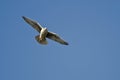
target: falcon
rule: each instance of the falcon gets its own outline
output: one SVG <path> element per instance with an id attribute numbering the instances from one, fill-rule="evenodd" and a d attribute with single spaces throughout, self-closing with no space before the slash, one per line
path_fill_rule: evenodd
<path id="1" fill-rule="evenodd" d="M 26 21 L 24 22 L 26 22 L 30 25 L 36 30 L 37 30 L 38 33 L 39 31 L 39 35 L 35 36 L 35 40 L 36 39 L 38 43 L 45 45 L 49 44 L 48 43 L 46 39 L 47 38 L 55 41 L 59 43 L 64 45 L 68 45 L 69 44 L 60 37 L 59 38 L 59 34 L 58 36 L 57 34 L 53 32 L 49 32 L 46 27 L 42 27 L 39 23 L 31 19 L 24 16 L 21 17 Z"/>

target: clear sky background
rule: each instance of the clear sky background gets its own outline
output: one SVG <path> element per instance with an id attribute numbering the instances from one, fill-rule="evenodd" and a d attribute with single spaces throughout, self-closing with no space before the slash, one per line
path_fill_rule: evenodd
<path id="1" fill-rule="evenodd" d="M 1 0 L 0 3 L 0 60 L 0 80 L 120 80 L 120 0 Z M 24 21 L 21 16 L 25 16 L 35 20 L 39 22 L 42 26 L 46 27 L 51 31 L 58 33 L 61 37 L 68 41 L 70 45 L 68 46 L 61 45 L 51 40 L 48 40 L 49 44 L 45 46 L 37 43 L 34 37 L 39 34 L 35 30 Z"/>

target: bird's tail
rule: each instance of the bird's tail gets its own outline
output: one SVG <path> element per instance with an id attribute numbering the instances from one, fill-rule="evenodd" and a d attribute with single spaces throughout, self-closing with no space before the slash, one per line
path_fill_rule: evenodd
<path id="1" fill-rule="evenodd" d="M 48 43 L 46 39 L 42 40 L 40 39 L 40 35 L 36 35 L 38 36 L 35 36 L 35 40 L 36 39 L 38 43 L 45 45 L 49 44 Z"/>

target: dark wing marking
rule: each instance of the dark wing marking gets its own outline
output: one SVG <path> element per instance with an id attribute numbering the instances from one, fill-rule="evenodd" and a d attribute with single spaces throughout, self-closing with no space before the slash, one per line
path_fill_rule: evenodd
<path id="1" fill-rule="evenodd" d="M 69 44 L 62 39 L 55 33 L 51 32 L 48 32 L 48 33 L 46 37 L 50 39 L 55 41 L 64 45 L 68 45 Z"/>
<path id="2" fill-rule="evenodd" d="M 42 26 L 38 23 L 35 21 L 23 16 L 22 18 L 30 25 L 40 33 Z"/>

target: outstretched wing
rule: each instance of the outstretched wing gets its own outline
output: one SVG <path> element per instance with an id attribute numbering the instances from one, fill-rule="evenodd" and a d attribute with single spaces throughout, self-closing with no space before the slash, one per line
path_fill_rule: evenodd
<path id="1" fill-rule="evenodd" d="M 35 21 L 28 18 L 24 16 L 22 18 L 30 25 L 40 33 L 42 26 L 38 23 Z"/>
<path id="2" fill-rule="evenodd" d="M 68 45 L 68 43 L 59 37 L 56 33 L 50 32 L 49 31 L 46 37 L 59 43 L 64 45 Z"/>

